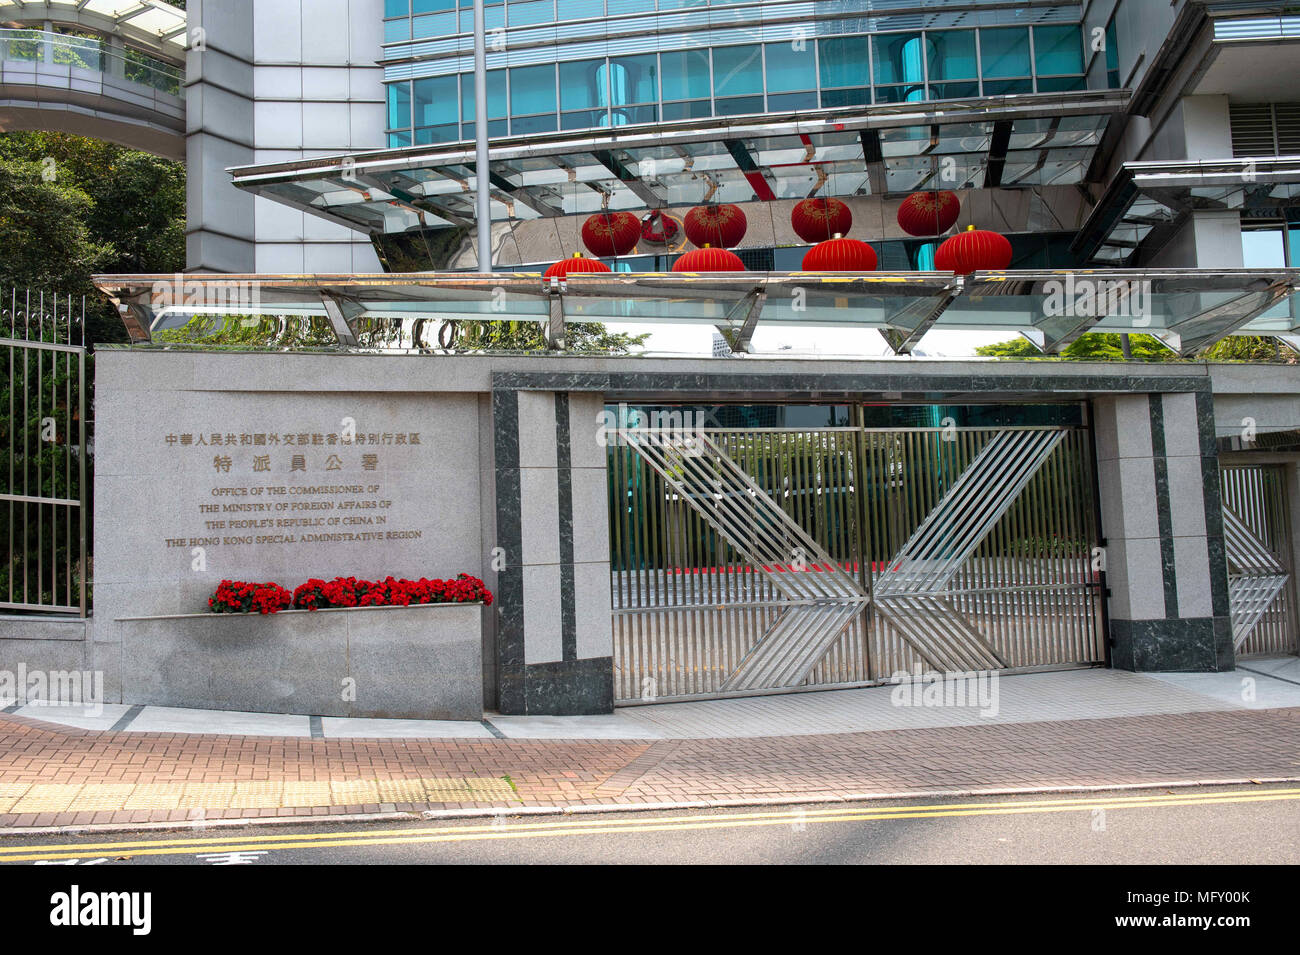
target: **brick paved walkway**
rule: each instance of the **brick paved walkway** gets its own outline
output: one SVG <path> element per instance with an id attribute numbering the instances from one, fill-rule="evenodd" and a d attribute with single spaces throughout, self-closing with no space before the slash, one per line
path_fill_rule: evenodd
<path id="1" fill-rule="evenodd" d="M 327 739 L 104 732 L 71 729 L 20 717 L 0 717 L 0 827 L 139 823 L 477 808 L 555 807 L 594 804 L 648 804 L 806 797 L 812 799 L 912 792 L 1055 788 L 1300 777 L 1300 707 L 895 730 L 813 736 L 661 741 L 553 741 L 394 739 Z"/>

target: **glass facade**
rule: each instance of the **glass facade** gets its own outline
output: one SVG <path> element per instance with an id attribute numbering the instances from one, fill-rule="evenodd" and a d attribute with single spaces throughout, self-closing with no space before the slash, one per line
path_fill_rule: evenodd
<path id="1" fill-rule="evenodd" d="M 781 10 L 857 12 L 854 2 L 732 3 L 691 0 L 617 0 L 499 0 L 486 6 L 489 52 L 489 133 L 494 136 L 586 129 L 704 117 L 789 112 L 807 109 L 1085 89 L 1084 43 L 1077 4 L 1049 8 L 1053 16 L 1036 11 L 1033 24 L 1010 25 L 1026 12 L 972 2 L 945 5 L 946 22 L 982 24 L 966 28 L 879 30 L 900 18 L 807 19 L 776 23 Z M 390 147 L 473 139 L 475 114 L 472 78 L 472 3 L 454 0 L 386 0 L 387 84 Z"/>

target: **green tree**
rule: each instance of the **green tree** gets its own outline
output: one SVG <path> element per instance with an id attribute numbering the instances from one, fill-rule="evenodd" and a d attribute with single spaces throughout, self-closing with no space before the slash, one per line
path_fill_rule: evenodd
<path id="1" fill-rule="evenodd" d="M 1043 355 L 1031 342 L 1023 338 L 976 347 L 976 354 L 985 357 L 1032 359 L 1054 358 L 1076 361 L 1114 361 L 1167 362 L 1184 360 L 1151 335 L 1129 334 L 1130 359 L 1125 358 L 1120 333 L 1089 333 L 1078 338 L 1058 356 Z M 1279 346 L 1278 340 L 1271 337 L 1243 336 L 1230 336 L 1201 351 L 1192 361 L 1261 361 L 1295 363 L 1296 354 Z"/>
<path id="2" fill-rule="evenodd" d="M 0 287 L 76 293 L 90 291 L 90 276 L 113 257 L 113 246 L 95 238 L 85 220 L 86 212 L 93 204 L 91 197 L 74 184 L 50 179 L 45 167 L 36 162 L 0 157 Z"/>
<path id="3" fill-rule="evenodd" d="M 458 323 L 459 333 L 454 347 L 458 351 L 502 350 L 521 351 L 544 351 L 546 347 L 540 323 L 536 321 L 467 321 Z M 639 346 L 648 338 L 648 334 L 635 335 L 619 332 L 610 332 L 603 323 L 566 323 L 566 352 L 624 354 Z"/>

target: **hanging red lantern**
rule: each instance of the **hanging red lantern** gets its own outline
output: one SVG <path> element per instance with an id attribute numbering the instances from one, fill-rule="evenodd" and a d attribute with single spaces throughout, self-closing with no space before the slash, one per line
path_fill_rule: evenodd
<path id="1" fill-rule="evenodd" d="M 679 257 L 672 267 L 672 272 L 725 272 L 746 271 L 742 261 L 736 254 L 725 249 L 715 248 L 707 244 L 700 248 L 689 251 Z"/>
<path id="2" fill-rule="evenodd" d="M 805 198 L 796 204 L 791 212 L 791 224 L 796 234 L 806 242 L 816 242 L 828 240 L 837 234 L 845 235 L 852 226 L 852 215 L 847 205 L 839 199 L 827 197 Z"/>
<path id="3" fill-rule="evenodd" d="M 999 271 L 1007 269 L 1011 262 L 1013 253 L 1011 244 L 1005 236 L 995 232 L 977 229 L 972 225 L 968 229 L 949 238 L 939 245 L 934 258 L 935 269 L 939 271 L 949 271 L 959 274 L 969 274 L 976 271 Z"/>
<path id="4" fill-rule="evenodd" d="M 629 212 L 620 211 L 611 213 L 603 212 L 587 217 L 581 228 L 581 237 L 585 246 L 593 255 L 607 257 L 627 255 L 634 248 L 640 236 L 640 223 L 637 217 Z"/>
<path id="5" fill-rule="evenodd" d="M 543 274 L 544 280 L 554 277 L 565 278 L 568 274 L 577 273 L 608 273 L 612 271 L 608 266 L 596 259 L 586 258 L 580 253 L 575 253 L 572 257 L 560 260 L 551 265 Z"/>
<path id="6" fill-rule="evenodd" d="M 802 271 L 864 272 L 876 270 L 878 259 L 875 250 L 868 244 L 859 240 L 837 236 L 815 245 L 806 252 L 802 261 Z"/>
<path id="7" fill-rule="evenodd" d="M 645 217 L 641 221 L 640 235 L 642 240 L 653 245 L 668 245 L 675 239 L 680 229 L 679 222 L 660 210 L 656 209 L 652 211 Z"/>
<path id="8" fill-rule="evenodd" d="M 955 193 L 946 190 L 915 192 L 904 199 L 897 213 L 898 224 L 907 233 L 914 236 L 931 236 L 946 233 L 956 222 L 960 213 L 960 202 Z"/>
<path id="9" fill-rule="evenodd" d="M 747 220 L 742 210 L 734 204 L 725 204 L 696 206 L 689 210 L 682 222 L 687 238 L 699 248 L 709 245 L 726 248 L 737 245 L 743 238 L 747 229 Z"/>

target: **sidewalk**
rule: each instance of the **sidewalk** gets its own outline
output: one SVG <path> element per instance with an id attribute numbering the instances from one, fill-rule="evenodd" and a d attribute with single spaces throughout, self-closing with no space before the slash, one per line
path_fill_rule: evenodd
<path id="1" fill-rule="evenodd" d="M 836 800 L 884 795 L 1040 790 L 1300 779 L 1300 658 L 1250 661 L 1234 674 L 1142 674 L 1085 670 L 1002 677 L 996 717 L 959 707 L 894 707 L 889 687 L 621 709 L 610 717 L 534 718 L 492 716 L 481 725 L 376 721 L 354 721 L 138 708 L 123 729 L 124 714 L 87 717 L 34 705 L 0 717 L 0 828 L 189 823 L 368 814 L 551 811 L 598 806 L 616 808 Z M 1253 680 L 1254 700 L 1241 699 L 1244 679 Z M 210 732 L 178 732 L 175 724 L 198 725 Z"/>

